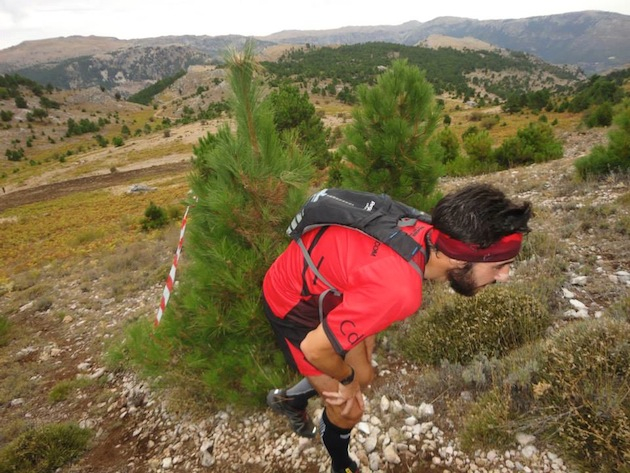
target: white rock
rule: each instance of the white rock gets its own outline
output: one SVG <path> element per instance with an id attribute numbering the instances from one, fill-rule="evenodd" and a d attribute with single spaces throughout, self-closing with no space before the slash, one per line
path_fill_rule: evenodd
<path id="1" fill-rule="evenodd" d="M 562 288 L 563 296 L 567 299 L 571 299 L 575 298 L 575 294 L 567 289 L 566 288 Z"/>
<path id="2" fill-rule="evenodd" d="M 366 435 L 369 435 L 371 430 L 370 427 L 370 425 L 366 422 L 360 422 L 357 424 L 357 428 L 358 430 Z"/>
<path id="3" fill-rule="evenodd" d="M 571 283 L 572 285 L 581 286 L 585 286 L 587 283 L 587 277 L 585 276 L 576 276 L 571 279 Z"/>
<path id="4" fill-rule="evenodd" d="M 381 412 L 385 413 L 389 410 L 390 404 L 390 403 L 389 399 L 385 396 L 383 395 L 380 400 L 380 408 Z"/>
<path id="5" fill-rule="evenodd" d="M 568 302 L 576 309 L 579 310 L 583 309 L 587 309 L 587 306 L 583 303 L 580 301 L 576 299 L 572 299 Z"/>
<path id="6" fill-rule="evenodd" d="M 528 459 L 532 458 L 537 452 L 537 448 L 533 445 L 525 445 L 527 446 L 523 447 L 522 452 L 523 456 Z"/>
<path id="7" fill-rule="evenodd" d="M 374 426 L 378 426 L 382 424 L 380 419 L 379 418 L 375 416 L 371 416 L 370 419 L 370 424 Z"/>
<path id="8" fill-rule="evenodd" d="M 418 408 L 418 412 L 421 417 L 430 417 L 434 415 L 434 408 L 432 404 L 425 403 L 421 403 L 420 407 Z"/>
<path id="9" fill-rule="evenodd" d="M 105 375 L 105 370 L 104 368 L 100 368 L 88 377 L 93 380 L 100 378 L 104 373 Z"/>
<path id="10" fill-rule="evenodd" d="M 378 440 L 376 436 L 369 436 L 365 441 L 363 445 L 366 452 L 369 454 L 373 452 L 377 446 Z"/>
<path id="11" fill-rule="evenodd" d="M 400 464 L 401 460 L 392 444 L 386 446 L 383 452 L 383 456 L 386 462 L 396 464 Z"/>
<path id="12" fill-rule="evenodd" d="M 199 451 L 200 461 L 201 465 L 205 467 L 211 467 L 215 463 L 215 459 L 212 454 L 213 446 L 213 442 L 210 440 L 204 440 L 201 446 Z"/>
<path id="13" fill-rule="evenodd" d="M 369 455 L 369 464 L 370 470 L 375 472 L 380 470 L 380 455 L 376 452 L 374 452 Z"/>
<path id="14" fill-rule="evenodd" d="M 410 427 L 415 425 L 418 423 L 418 419 L 417 418 L 413 416 L 410 416 L 406 418 L 404 422 L 406 426 L 410 426 Z"/>
<path id="15" fill-rule="evenodd" d="M 161 465 L 163 469 L 168 469 L 172 468 L 173 465 L 173 461 L 171 457 L 167 457 L 163 459 Z"/>
<path id="16" fill-rule="evenodd" d="M 515 437 L 517 442 L 520 444 L 518 445 L 524 446 L 528 445 L 532 443 L 536 440 L 536 437 L 532 435 L 524 433 L 517 433 Z"/>

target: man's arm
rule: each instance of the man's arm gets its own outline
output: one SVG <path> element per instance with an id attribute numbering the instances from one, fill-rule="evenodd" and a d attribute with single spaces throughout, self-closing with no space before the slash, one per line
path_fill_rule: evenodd
<path id="1" fill-rule="evenodd" d="M 335 411 L 339 410 L 341 416 L 348 416 L 356 403 L 362 413 L 364 409 L 364 403 L 358 376 L 355 375 L 354 368 L 343 360 L 333 347 L 320 324 L 315 330 L 311 331 L 301 343 L 300 348 L 308 361 L 325 374 L 338 382 L 336 391 L 325 391 L 321 392 L 327 404 L 334 407 Z M 348 382 L 340 382 L 347 379 Z"/>
<path id="2" fill-rule="evenodd" d="M 310 332 L 302 342 L 300 348 L 308 361 L 321 371 L 332 378 L 339 381 L 350 375 L 352 369 L 341 357 L 334 349 L 321 324 L 317 328 Z"/>

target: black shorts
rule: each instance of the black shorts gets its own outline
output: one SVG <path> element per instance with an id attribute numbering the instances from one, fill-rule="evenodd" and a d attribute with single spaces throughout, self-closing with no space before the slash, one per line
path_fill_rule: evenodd
<path id="1" fill-rule="evenodd" d="M 319 325 L 318 320 L 314 327 L 310 327 L 295 323 L 290 317 L 281 318 L 275 315 L 271 309 L 263 295 L 263 305 L 265 314 L 270 323 L 275 336 L 276 342 L 283 354 L 288 365 L 295 371 L 307 376 L 313 376 L 323 374 L 319 370 L 312 365 L 305 357 L 300 349 L 300 345 L 309 332 Z"/>

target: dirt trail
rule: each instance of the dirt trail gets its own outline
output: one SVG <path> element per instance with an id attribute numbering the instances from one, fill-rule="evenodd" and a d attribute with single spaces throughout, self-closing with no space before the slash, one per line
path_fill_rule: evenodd
<path id="1" fill-rule="evenodd" d="M 84 177 L 27 188 L 0 195 L 0 211 L 45 200 L 53 199 L 74 193 L 112 187 L 126 183 L 130 181 L 157 177 L 163 175 L 187 172 L 191 167 L 190 161 L 179 162 L 105 174 Z"/>

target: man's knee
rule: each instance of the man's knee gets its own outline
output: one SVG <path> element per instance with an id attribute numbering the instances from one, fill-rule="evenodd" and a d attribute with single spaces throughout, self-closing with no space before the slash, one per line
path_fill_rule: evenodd
<path id="1" fill-rule="evenodd" d="M 345 414 L 342 413 L 342 406 L 334 406 L 328 405 L 326 408 L 326 412 L 329 419 L 333 424 L 341 428 L 349 429 L 355 426 L 361 419 L 364 411 L 357 405 L 354 406 L 349 413 Z"/>
<path id="2" fill-rule="evenodd" d="M 365 390 L 372 382 L 374 378 L 374 370 L 371 365 L 369 365 L 360 370 L 356 375 L 362 390 Z"/>

